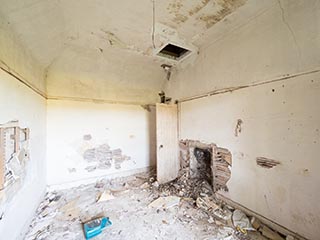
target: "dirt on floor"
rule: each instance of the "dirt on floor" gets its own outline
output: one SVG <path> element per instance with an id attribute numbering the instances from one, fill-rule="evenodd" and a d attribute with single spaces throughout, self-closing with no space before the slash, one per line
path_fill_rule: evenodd
<path id="1" fill-rule="evenodd" d="M 150 172 L 129 177 L 98 181 L 94 184 L 84 185 L 75 188 L 52 192 L 48 192 L 44 200 L 40 205 L 27 233 L 25 239 L 30 240 L 36 239 L 69 240 L 85 239 L 83 228 L 83 223 L 101 216 L 109 217 L 113 225 L 105 228 L 101 234 L 93 239 L 100 240 L 110 239 L 114 240 L 127 239 L 175 239 L 179 240 L 194 239 L 222 239 L 226 240 L 267 239 L 251 225 L 249 218 L 243 213 L 215 199 L 210 184 L 204 180 L 198 179 L 191 181 L 181 179 L 162 185 L 157 184 L 154 172 Z"/>

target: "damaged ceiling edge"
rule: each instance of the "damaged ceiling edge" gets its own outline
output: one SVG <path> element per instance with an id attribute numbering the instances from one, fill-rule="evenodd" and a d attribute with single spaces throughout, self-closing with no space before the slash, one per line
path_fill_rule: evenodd
<path id="1" fill-rule="evenodd" d="M 86 102 L 90 102 L 100 104 L 105 104 L 103 103 L 110 104 L 119 104 L 126 105 L 143 106 L 153 106 L 156 104 L 154 103 L 139 102 L 127 101 L 120 101 L 103 99 L 87 98 L 75 97 L 57 96 L 50 96 L 50 95 L 45 99 L 50 100 L 62 100 L 69 101 Z"/>
<path id="2" fill-rule="evenodd" d="M 8 74 L 13 77 L 18 81 L 26 86 L 37 94 L 46 99 L 47 98 L 47 94 L 43 91 L 41 90 L 32 83 L 27 80 L 18 73 L 13 69 L 11 68 L 5 63 L 1 60 L 0 61 L 0 69 L 7 73 Z"/>

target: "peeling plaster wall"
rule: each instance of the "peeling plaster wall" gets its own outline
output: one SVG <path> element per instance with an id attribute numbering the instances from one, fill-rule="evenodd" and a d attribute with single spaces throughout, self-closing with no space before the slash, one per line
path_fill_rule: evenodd
<path id="1" fill-rule="evenodd" d="M 25 232 L 28 228 L 29 220 L 30 222 L 36 209 L 42 198 L 45 191 L 45 155 L 46 147 L 45 143 L 46 127 L 46 100 L 21 83 L 4 71 L 0 70 L 0 122 L 3 123 L 14 120 L 18 120 L 21 126 L 30 128 L 30 159 L 26 166 L 26 177 L 21 187 L 11 201 L 0 207 L 4 209 L 4 215 L 0 223 L 0 235 L 6 239 L 11 240 L 22 239 Z"/>
<path id="2" fill-rule="evenodd" d="M 213 142 L 230 150 L 233 156 L 232 177 L 228 183 L 229 192 L 222 194 L 250 209 L 309 239 L 319 239 L 320 208 L 318 203 L 320 178 L 317 172 L 319 168 L 320 126 L 320 116 L 318 104 L 320 100 L 320 72 L 315 72 L 261 85 L 253 86 L 230 92 L 192 100 L 180 103 L 180 138 L 204 141 L 209 143 Z M 320 69 L 320 6 L 319 1 L 275 1 L 273 6 L 241 27 L 232 31 L 221 39 L 210 44 L 201 50 L 198 60 L 193 67 L 174 74 L 167 86 L 167 94 L 175 99 L 190 97 L 220 89 L 235 87 L 262 82 L 283 76 Z M 279 161 L 280 164 L 269 169 L 257 165 L 256 157 L 263 157 Z"/>
<path id="3" fill-rule="evenodd" d="M 151 166 L 155 166 L 155 110 L 152 106 L 150 112 L 140 107 L 142 106 L 99 103 L 92 103 L 72 101 L 48 100 L 47 111 L 47 115 L 48 119 L 47 126 L 48 135 L 47 140 L 48 149 L 47 154 L 47 185 L 54 185 L 73 182 L 78 182 L 104 176 L 113 175 L 122 176 L 129 172 L 142 171 Z"/>
<path id="4" fill-rule="evenodd" d="M 22 45 L 20 40 L 15 33 L 11 22 L 5 19 L 0 15 L 0 67 L 18 76 L 39 92 L 44 94 L 46 90 L 45 84 L 44 73 L 44 69 L 40 65 L 33 57 L 30 51 L 23 45 Z"/>

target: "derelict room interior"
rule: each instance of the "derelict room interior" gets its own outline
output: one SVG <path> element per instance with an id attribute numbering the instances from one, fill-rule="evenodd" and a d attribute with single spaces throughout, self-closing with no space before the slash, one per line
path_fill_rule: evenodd
<path id="1" fill-rule="evenodd" d="M 162 240 L 320 240 L 320 160 L 320 0 L 314 0 L 35 0 L 0 0 L 0 240 L 79 240 L 84 239 L 109 240 Z"/>

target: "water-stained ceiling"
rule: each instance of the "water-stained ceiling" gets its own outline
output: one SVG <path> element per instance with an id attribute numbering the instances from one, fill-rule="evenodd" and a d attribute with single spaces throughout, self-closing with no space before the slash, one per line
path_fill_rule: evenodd
<path id="1" fill-rule="evenodd" d="M 221 22 L 231 27 L 230 22 L 222 21 L 227 17 L 238 11 L 248 12 L 246 18 L 256 14 L 257 7 L 253 0 L 249 5 L 247 0 L 144 0 L 134 1 L 82 0 L 0 0 L 0 12 L 2 21 L 6 21 L 6 25 L 10 27 L 24 47 L 28 49 L 33 56 L 45 70 L 45 76 L 47 83 L 47 92 L 49 96 L 63 96 L 125 101 L 140 102 L 151 102 L 155 100 L 166 79 L 166 75 L 160 66 L 165 60 L 155 56 L 154 52 L 169 40 L 182 45 L 189 45 L 197 49 L 207 42 L 214 26 Z"/>

